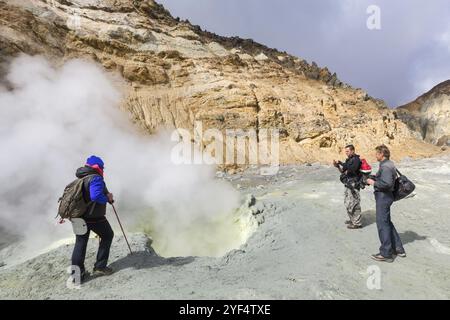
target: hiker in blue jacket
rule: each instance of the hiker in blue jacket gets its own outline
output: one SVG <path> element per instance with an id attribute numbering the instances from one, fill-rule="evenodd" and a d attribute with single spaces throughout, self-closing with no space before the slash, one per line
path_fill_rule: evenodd
<path id="1" fill-rule="evenodd" d="M 78 169 L 76 173 L 77 178 L 86 178 L 83 185 L 83 193 L 86 203 L 90 202 L 85 214 L 81 217 L 86 221 L 87 231 L 85 235 L 76 235 L 76 241 L 72 256 L 72 265 L 80 267 L 81 276 L 81 280 L 84 280 L 86 273 L 84 264 L 89 236 L 91 230 L 100 237 L 100 242 L 96 262 L 94 268 L 94 275 L 108 275 L 112 274 L 113 270 L 107 266 L 111 246 L 114 235 L 112 228 L 106 218 L 106 209 L 107 203 L 114 203 L 113 196 L 108 190 L 104 181 L 103 175 L 104 167 L 104 163 L 100 157 L 92 156 L 87 159 L 85 166 Z"/>

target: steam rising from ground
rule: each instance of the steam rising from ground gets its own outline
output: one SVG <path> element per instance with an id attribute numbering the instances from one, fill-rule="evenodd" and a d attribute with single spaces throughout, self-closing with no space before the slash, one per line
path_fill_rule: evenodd
<path id="1" fill-rule="evenodd" d="M 143 136 L 136 131 L 120 108 L 122 81 L 107 74 L 99 67 L 89 62 L 78 60 L 69 61 L 59 68 L 54 68 L 42 57 L 21 56 L 12 62 L 7 79 L 13 90 L 0 87 L 0 182 L 0 226 L 24 237 L 28 244 L 33 244 L 32 250 L 39 249 L 53 241 L 72 236 L 69 224 L 58 226 L 54 218 L 57 210 L 57 201 L 65 185 L 73 180 L 76 168 L 83 166 L 86 158 L 93 153 L 104 158 L 106 168 L 105 179 L 111 192 L 115 194 L 118 210 L 126 226 L 146 230 L 154 237 L 156 249 L 167 255 L 219 255 L 243 243 L 247 235 L 238 216 L 235 220 L 226 219 L 239 207 L 239 194 L 223 182 L 214 180 L 215 168 L 202 166 L 177 166 L 170 161 L 171 147 L 168 133 L 153 137 Z M 109 220 L 113 226 L 117 226 L 114 218 L 109 212 Z"/>

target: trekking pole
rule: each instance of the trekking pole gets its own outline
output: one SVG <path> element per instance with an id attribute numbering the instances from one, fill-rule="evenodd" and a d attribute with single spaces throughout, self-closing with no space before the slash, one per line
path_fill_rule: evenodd
<path id="1" fill-rule="evenodd" d="M 131 255 L 133 253 L 132 251 L 129 243 L 123 228 L 117 212 L 115 207 L 114 204 L 111 203 L 113 209 L 117 219 L 120 227 L 125 239 L 129 249 Z"/>

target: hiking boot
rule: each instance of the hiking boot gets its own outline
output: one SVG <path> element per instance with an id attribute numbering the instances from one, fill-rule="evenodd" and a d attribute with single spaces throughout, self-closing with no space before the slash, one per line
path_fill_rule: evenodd
<path id="1" fill-rule="evenodd" d="M 382 256 L 379 252 L 378 254 L 375 254 L 371 256 L 372 259 L 376 261 L 383 262 L 392 263 L 394 261 L 392 257 L 386 257 Z"/>
<path id="2" fill-rule="evenodd" d="M 106 268 L 94 268 L 93 272 L 95 276 L 108 276 L 112 274 L 113 274 L 113 269 L 109 267 L 104 267 Z"/>
<path id="3" fill-rule="evenodd" d="M 89 276 L 90 275 L 89 272 L 84 271 L 80 273 L 80 275 L 79 284 L 83 284 Z M 71 282 L 74 284 L 76 284 L 77 280 L 74 275 L 73 273 L 71 276 Z"/>
<path id="4" fill-rule="evenodd" d="M 405 251 L 400 251 L 400 250 L 398 251 L 394 251 L 394 255 L 395 255 L 402 258 L 406 258 L 407 256 Z"/>
<path id="5" fill-rule="evenodd" d="M 348 223 L 347 228 L 352 230 L 361 229 L 362 227 L 362 225 L 359 225 L 349 224 Z"/>
<path id="6" fill-rule="evenodd" d="M 90 275 L 89 272 L 84 271 L 84 272 L 81 273 L 80 279 L 81 283 L 84 283 L 85 281 L 89 276 Z"/>

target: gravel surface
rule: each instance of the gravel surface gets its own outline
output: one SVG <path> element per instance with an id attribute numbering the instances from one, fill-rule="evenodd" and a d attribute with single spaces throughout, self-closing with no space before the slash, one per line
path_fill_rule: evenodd
<path id="1" fill-rule="evenodd" d="M 151 240 L 143 234 L 134 234 L 129 237 L 135 254 L 129 256 L 123 237 L 117 236 L 112 246 L 111 265 L 116 271 L 111 277 L 90 278 L 78 289 L 66 288 L 67 270 L 73 245 L 65 245 L 20 264 L 0 267 L 0 298 L 5 299 L 450 299 L 450 212 L 450 157 L 413 161 L 404 160 L 397 167 L 417 184 L 415 196 L 394 204 L 392 218 L 404 242 L 408 258 L 397 258 L 393 264 L 378 263 L 370 259 L 370 255 L 378 252 L 379 242 L 376 229 L 373 193 L 368 189 L 362 191 L 362 204 L 364 215 L 364 228 L 360 230 L 347 230 L 344 224 L 346 217 L 343 201 L 343 187 L 334 168 L 319 165 L 282 167 L 278 176 L 260 177 L 256 169 L 250 169 L 241 174 L 220 177 L 229 181 L 246 197 L 255 197 L 250 206 L 260 225 L 244 245 L 220 258 L 198 257 L 163 258 L 151 248 Z M 97 241 L 91 238 L 86 266 L 93 266 Z M 380 272 L 379 286 L 367 286 L 372 282 L 374 270 Z M 17 251 L 2 251 L 3 257 Z"/>

